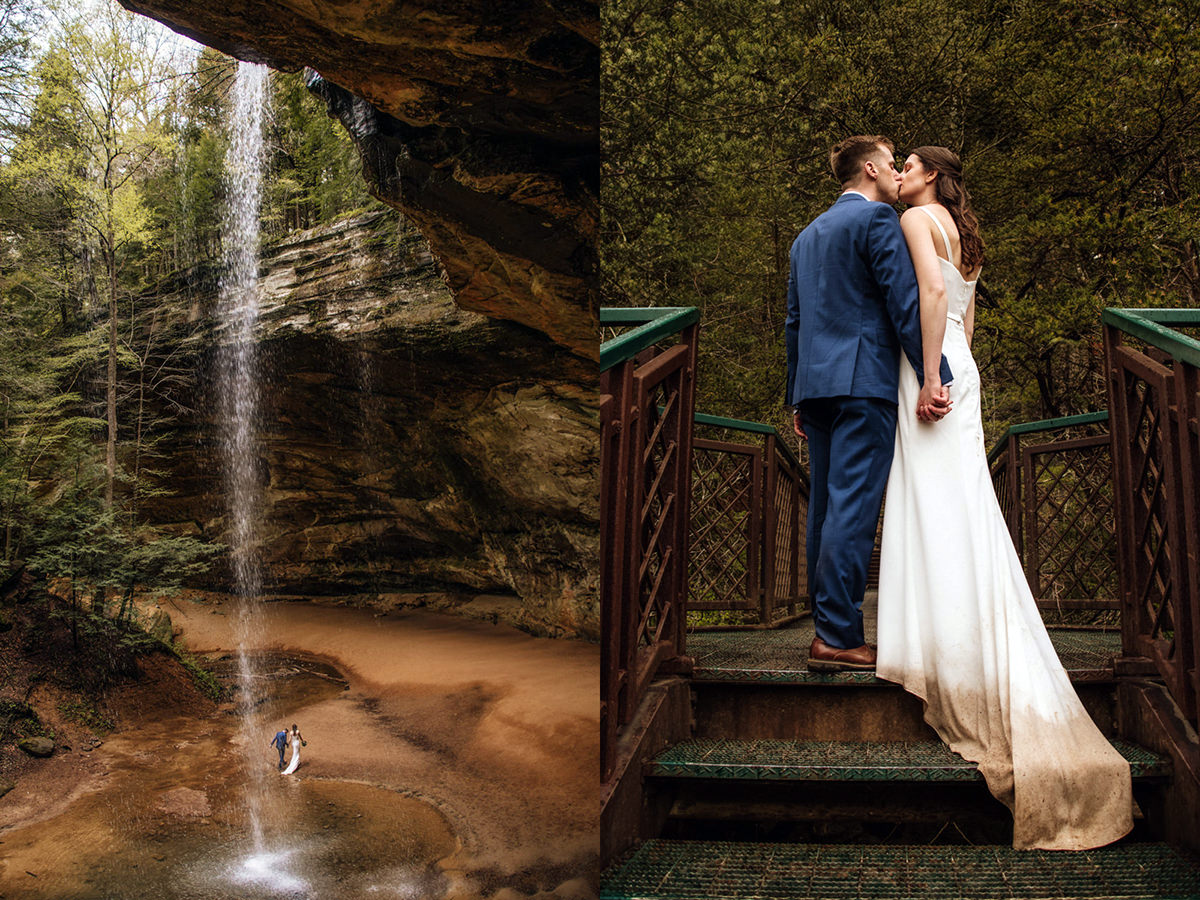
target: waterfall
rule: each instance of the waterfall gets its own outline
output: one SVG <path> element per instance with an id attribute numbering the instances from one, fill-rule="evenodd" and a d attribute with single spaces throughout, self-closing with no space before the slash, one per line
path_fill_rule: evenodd
<path id="1" fill-rule="evenodd" d="M 268 80 L 266 66 L 241 62 L 231 96 L 232 110 L 229 147 L 225 159 L 227 204 L 223 224 L 225 271 L 220 287 L 217 375 L 224 486 L 236 610 L 235 618 L 241 711 L 241 736 L 247 772 L 247 807 L 255 851 L 263 848 L 262 814 L 271 759 L 264 751 L 274 730 L 256 711 L 260 700 L 255 660 L 251 653 L 262 627 L 257 605 L 263 584 L 256 542 L 261 483 L 256 438 L 260 423 L 256 338 L 260 199 L 262 191 L 264 102 Z"/>

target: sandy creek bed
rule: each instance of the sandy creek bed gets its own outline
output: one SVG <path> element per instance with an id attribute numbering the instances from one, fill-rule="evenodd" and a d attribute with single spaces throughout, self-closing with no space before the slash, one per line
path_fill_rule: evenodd
<path id="1" fill-rule="evenodd" d="M 18 898 L 213 898 L 411 898 L 417 900 L 444 898 L 593 897 L 597 878 L 598 647 L 577 642 L 531 638 L 512 629 L 420 612 L 376 616 L 368 611 L 294 603 L 266 604 L 263 650 L 273 652 L 278 686 L 265 710 L 270 723 L 298 722 L 308 743 L 297 776 L 276 776 L 276 753 L 267 746 L 275 727 L 261 736 L 261 764 L 268 773 L 265 835 L 270 857 L 247 861 L 242 759 L 236 717 L 227 711 L 199 718 L 187 710 L 109 736 L 97 750 L 59 752 L 0 801 L 0 898 Z M 192 653 L 218 653 L 232 646 L 229 609 L 217 604 L 182 602 L 168 609 Z"/>

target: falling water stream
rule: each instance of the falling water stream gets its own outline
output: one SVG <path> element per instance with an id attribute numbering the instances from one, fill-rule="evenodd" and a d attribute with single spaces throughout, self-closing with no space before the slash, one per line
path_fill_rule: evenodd
<path id="1" fill-rule="evenodd" d="M 249 649 L 260 644 L 261 617 L 257 608 L 263 582 L 256 544 L 257 524 L 261 491 L 256 440 L 260 418 L 256 329 L 258 318 L 259 211 L 262 191 L 264 103 L 268 81 L 266 66 L 241 62 L 232 92 L 232 115 L 225 167 L 227 201 L 223 237 L 225 272 L 221 282 L 219 317 L 223 332 L 218 357 L 219 412 L 231 563 L 237 607 L 236 632 L 242 739 L 247 773 L 247 812 L 255 856 L 263 852 L 262 812 L 267 788 L 260 751 L 266 726 L 259 713 L 256 662 Z"/>

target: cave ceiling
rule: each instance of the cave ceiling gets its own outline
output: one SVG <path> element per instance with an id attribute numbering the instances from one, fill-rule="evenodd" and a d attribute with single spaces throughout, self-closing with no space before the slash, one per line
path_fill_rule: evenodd
<path id="1" fill-rule="evenodd" d="M 489 2 L 462 0 L 416 2 L 265 0 L 121 0 L 123 5 L 232 56 L 286 70 L 311 69 L 310 86 L 346 126 L 362 154 L 364 174 L 375 196 L 406 213 L 428 239 L 459 306 L 536 329 L 582 357 L 598 355 L 597 289 L 599 14 L 595 1 Z"/>

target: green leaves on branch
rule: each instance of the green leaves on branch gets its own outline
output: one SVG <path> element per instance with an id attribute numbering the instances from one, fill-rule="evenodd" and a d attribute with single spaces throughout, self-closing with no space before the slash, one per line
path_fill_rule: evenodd
<path id="1" fill-rule="evenodd" d="M 603 302 L 613 305 L 696 305 L 703 311 L 700 405 L 716 413 L 782 423 L 782 325 L 788 249 L 796 234 L 834 200 L 839 189 L 828 173 L 827 149 L 849 133 L 883 133 L 894 139 L 900 152 L 924 144 L 946 145 L 960 153 L 988 249 L 983 282 L 998 306 L 979 314 L 975 351 L 988 387 L 986 415 L 994 429 L 1016 419 L 1036 419 L 1092 409 L 1104 403 L 1099 371 L 1099 310 L 1105 306 L 1198 306 L 1200 296 L 1200 2 L 1143 5 L 1128 0 L 1079 0 L 1050 4 L 987 0 L 906 0 L 882 10 L 845 0 L 789 0 L 752 4 L 712 0 L 614 0 L 604 5 L 602 226 Z"/>

